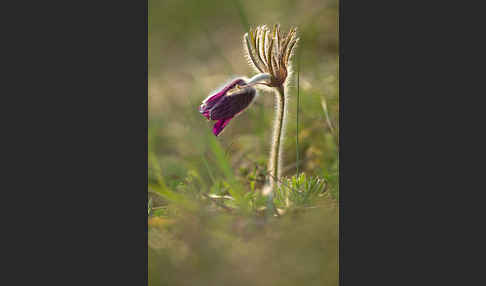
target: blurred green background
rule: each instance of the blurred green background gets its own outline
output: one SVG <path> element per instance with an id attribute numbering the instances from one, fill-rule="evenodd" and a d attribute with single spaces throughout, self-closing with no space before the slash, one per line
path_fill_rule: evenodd
<path id="1" fill-rule="evenodd" d="M 289 102 L 287 130 L 284 142 L 284 176 L 291 178 L 298 170 L 308 176 L 323 178 L 326 182 L 327 201 L 314 210 L 297 215 L 286 216 L 270 224 L 253 215 L 229 215 L 198 208 L 168 207 L 168 199 L 149 194 L 149 204 L 153 209 L 149 219 L 149 285 L 295 285 L 300 282 L 309 285 L 338 285 L 338 227 L 337 202 L 339 195 L 339 139 L 338 46 L 338 1 L 296 0 L 269 1 L 253 0 L 243 1 L 149 0 L 149 52 L 149 186 L 158 185 L 162 189 L 177 193 L 189 190 L 194 199 L 204 193 L 223 194 L 229 179 L 237 181 L 245 193 L 260 189 L 270 149 L 274 102 L 272 93 L 262 92 L 249 109 L 231 121 L 221 136 L 215 138 L 211 131 L 213 122 L 209 122 L 199 114 L 198 108 L 204 98 L 234 76 L 251 76 L 255 74 L 244 57 L 243 36 L 249 27 L 265 24 L 270 26 L 279 23 L 283 32 L 297 25 L 300 41 L 292 60 L 294 73 L 288 86 Z M 297 126 L 297 94 L 299 94 L 299 121 Z"/>

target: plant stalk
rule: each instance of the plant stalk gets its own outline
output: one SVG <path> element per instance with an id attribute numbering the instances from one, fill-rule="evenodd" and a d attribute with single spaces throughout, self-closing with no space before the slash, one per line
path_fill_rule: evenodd
<path id="1" fill-rule="evenodd" d="M 282 145 L 284 134 L 286 114 L 285 110 L 286 106 L 286 102 L 285 91 L 283 86 L 275 87 L 276 93 L 275 97 L 276 103 L 275 118 L 271 149 L 270 158 L 268 167 L 268 171 L 270 176 L 269 181 L 269 186 L 267 192 L 269 199 L 273 199 L 273 194 L 277 189 L 280 185 L 281 172 L 282 168 L 282 158 L 283 156 Z"/>

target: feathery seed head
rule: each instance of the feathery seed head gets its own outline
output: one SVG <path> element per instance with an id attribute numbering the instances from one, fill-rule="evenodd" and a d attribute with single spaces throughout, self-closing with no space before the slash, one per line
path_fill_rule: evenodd
<path id="1" fill-rule="evenodd" d="M 285 34 L 280 31 L 280 26 L 277 23 L 271 30 L 265 25 L 256 27 L 244 35 L 245 48 L 249 58 L 250 63 L 259 73 L 266 73 L 271 75 L 270 81 L 267 85 L 271 87 L 278 87 L 284 85 L 290 70 L 291 63 L 290 59 L 293 55 L 293 51 L 298 41 L 296 28 L 291 28 L 289 32 Z"/>

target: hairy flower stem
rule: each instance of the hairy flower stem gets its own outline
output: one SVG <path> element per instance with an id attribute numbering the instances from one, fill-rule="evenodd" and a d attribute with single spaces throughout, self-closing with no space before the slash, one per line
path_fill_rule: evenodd
<path id="1" fill-rule="evenodd" d="M 273 134 L 270 157 L 268 168 L 268 171 L 270 176 L 269 180 L 269 184 L 266 192 L 268 196 L 268 199 L 273 201 L 273 195 L 274 193 L 280 185 L 282 161 L 283 152 L 282 151 L 282 144 L 284 135 L 283 135 L 285 126 L 286 114 L 286 106 L 287 104 L 285 95 L 285 91 L 283 86 L 279 86 L 275 88 L 276 92 L 275 98 L 276 104 L 274 127 Z"/>

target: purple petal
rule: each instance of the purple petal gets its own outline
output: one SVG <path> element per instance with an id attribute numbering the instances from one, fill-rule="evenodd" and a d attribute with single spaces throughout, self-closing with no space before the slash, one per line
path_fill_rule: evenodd
<path id="1" fill-rule="evenodd" d="M 201 106 L 200 109 L 200 113 L 209 120 L 210 118 L 210 109 Z"/>
<path id="2" fill-rule="evenodd" d="M 255 97 L 257 91 L 252 87 L 248 87 L 236 93 L 222 97 L 214 107 L 210 111 L 210 117 L 212 120 L 216 120 L 233 117 L 245 110 L 248 107 Z"/>
<path id="3" fill-rule="evenodd" d="M 225 127 L 229 122 L 232 118 L 231 116 L 230 118 L 222 119 L 217 121 L 213 128 L 213 133 L 216 137 L 217 136 L 222 132 Z"/>
<path id="4" fill-rule="evenodd" d="M 223 87 L 222 90 L 218 91 L 216 94 L 208 96 L 202 103 L 199 108 L 199 112 L 208 119 L 209 119 L 209 112 L 224 96 L 227 92 L 238 84 L 242 85 L 246 83 L 243 79 L 239 78 L 238 78 Z"/>
<path id="5" fill-rule="evenodd" d="M 204 106 L 210 109 L 217 103 L 220 98 L 224 95 L 231 89 L 237 85 L 237 84 L 242 85 L 246 83 L 243 79 L 239 78 L 237 78 L 230 83 L 226 85 L 219 91 L 216 94 L 208 96 L 202 103 L 201 108 L 204 104 Z"/>
<path id="6" fill-rule="evenodd" d="M 213 127 L 213 131 L 214 135 L 219 136 L 220 134 L 228 124 L 230 120 L 243 111 L 250 105 L 256 94 L 256 90 L 252 87 L 241 88 L 230 94 L 227 93 L 237 85 L 242 85 L 246 84 L 245 80 L 241 78 L 237 78 L 224 86 L 220 91 L 213 95 L 208 96 L 202 103 L 199 108 L 200 113 L 209 120 L 217 120 Z"/>
<path id="7" fill-rule="evenodd" d="M 208 106 L 208 104 L 204 103 L 200 105 L 199 110 L 200 113 L 209 120 L 210 118 L 210 110 L 212 106 Z M 214 105 L 213 103 L 212 105 Z"/>

